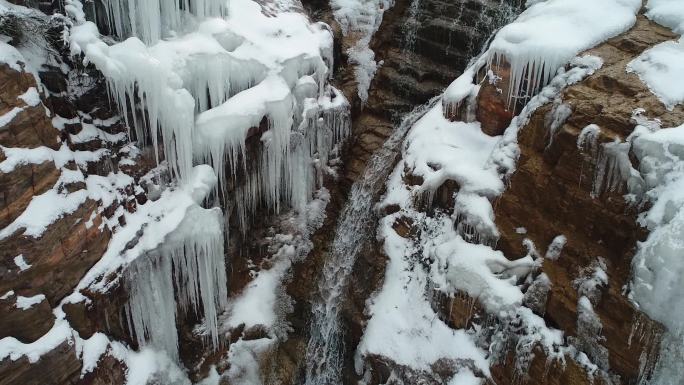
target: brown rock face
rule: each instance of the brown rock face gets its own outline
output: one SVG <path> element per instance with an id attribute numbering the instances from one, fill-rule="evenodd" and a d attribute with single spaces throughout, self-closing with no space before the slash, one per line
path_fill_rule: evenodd
<path id="1" fill-rule="evenodd" d="M 58 169 L 52 160 L 36 164 L 17 164 L 14 168 L 0 172 L 0 228 L 5 228 L 20 216 L 35 197 L 53 189 L 60 193 L 73 193 L 87 188 L 84 182 L 57 182 L 64 169 L 86 177 L 93 174 L 106 175 L 116 169 L 116 154 L 121 144 L 105 143 L 98 140 L 86 143 L 73 143 L 69 135 L 82 129 L 82 116 L 88 116 L 107 121 L 114 115 L 105 90 L 97 74 L 81 68 L 75 76 L 89 77 L 94 83 L 85 95 L 80 87 L 77 93 L 68 86 L 67 77 L 62 71 L 71 65 L 68 54 L 61 59 L 57 55 L 64 47 L 49 47 L 54 60 L 65 60 L 59 66 L 38 68 L 41 84 L 28 72 L 15 70 L 0 64 L 0 115 L 15 110 L 16 114 L 8 123 L 0 128 L 0 145 L 11 150 L 27 150 L 45 146 L 48 152 L 66 145 L 70 151 L 90 151 L 106 147 L 112 152 L 105 160 L 78 165 L 72 161 Z M 0 297 L 0 338 L 13 337 L 24 343 L 34 342 L 51 329 L 55 321 L 53 310 L 65 296 L 71 293 L 85 274 L 104 254 L 111 236 L 108 227 L 103 225 L 106 216 L 112 217 L 116 210 L 103 210 L 102 202 L 86 199 L 80 206 L 50 223 L 40 235 L 25 235 L 22 227 L 0 239 Z M 105 358 L 97 370 L 80 379 L 81 362 L 73 343 L 69 340 L 37 358 L 29 356 L 14 360 L 9 356 L 0 362 L 0 384 L 108 384 L 123 383 L 125 368 L 111 357 Z M 92 294 L 89 308 L 85 310 L 85 303 L 65 305 L 67 318 L 82 337 L 87 338 L 95 331 L 106 331 L 110 336 L 126 341 L 120 316 L 121 298 L 125 299 L 125 293 L 113 291 L 105 296 Z M 40 93 L 41 103 L 31 107 L 19 97 L 33 87 Z M 31 297 L 44 294 L 44 300 L 25 308 L 17 305 L 17 296 Z M 58 115 L 64 118 L 81 117 L 61 131 L 54 126 L 51 119 Z M 96 124 L 97 128 L 112 134 L 120 133 L 124 128 L 116 124 L 106 127 Z M 125 208 L 135 210 L 133 191 L 125 190 L 129 197 Z M 51 25 L 41 26 L 35 29 L 49 36 Z M 20 254 L 28 267 L 14 261 Z M 0 161 L 6 160 L 8 155 L 0 149 Z M 56 9 L 48 2 L 41 2 L 48 10 Z M 118 206 L 127 202 L 114 202 Z M 136 170 L 141 175 L 146 170 Z M 5 295 L 12 290 L 15 295 Z"/>
<path id="2" fill-rule="evenodd" d="M 501 80 L 494 82 L 485 80 L 477 97 L 477 119 L 481 124 L 481 128 L 483 132 L 491 136 L 501 135 L 509 125 L 515 113 L 515 104 L 511 104 L 508 98 L 510 73 L 510 66 L 502 65 L 493 69 L 493 71 Z"/>
<path id="3" fill-rule="evenodd" d="M 39 303 L 25 309 L 18 308 L 16 305 L 17 296 L 22 293 L 16 293 L 4 299 L 0 300 L 0 311 L 3 315 L 0 325 L 0 339 L 10 336 L 15 338 L 25 343 L 29 343 L 35 341 L 50 330 L 54 323 L 52 313 L 52 309 L 47 301 L 43 300 Z"/>
<path id="4" fill-rule="evenodd" d="M 522 240 L 529 237 L 542 253 L 556 236 L 563 235 L 568 239 L 559 259 L 545 261 L 542 269 L 549 277 L 552 284 L 545 315 L 547 322 L 564 331 L 567 336 L 575 336 L 577 332 L 577 289 L 573 281 L 600 256 L 606 262 L 609 286 L 602 290 L 596 311 L 603 325 L 602 333 L 605 338 L 601 343 L 609 353 L 609 367 L 601 369 L 619 377 L 619 383 L 635 384 L 641 373 L 639 359 L 642 353 L 651 354 L 656 350 L 659 326 L 635 310 L 623 293 L 623 288 L 629 282 L 632 258 L 637 241 L 646 236 L 636 223 L 636 210 L 626 204 L 619 192 L 603 192 L 596 199 L 591 196 L 593 175 L 598 166 L 596 159 L 578 149 L 577 140 L 580 131 L 589 124 L 597 124 L 602 130 L 599 142 L 626 137 L 636 125 L 630 121 L 634 107 L 644 107 L 649 117 L 661 119 L 666 125 L 684 121 L 684 110 L 680 107 L 669 113 L 637 77 L 625 72 L 626 64 L 647 48 L 675 37 L 668 31 L 640 17 L 632 30 L 593 49 L 589 53 L 602 57 L 605 63 L 603 67 L 584 81 L 565 90 L 559 102 L 573 111 L 557 130 L 555 136 L 550 137 L 550 117 L 560 105 L 549 105 L 537 111 L 519 134 L 521 154 L 517 170 L 510 181 L 510 187 L 495 204 L 497 224 L 502 234 L 499 246 L 508 255 L 521 255 L 523 251 Z M 559 376 L 540 377 L 544 371 L 532 365 L 530 383 L 541 384 L 557 383 L 574 384 L 586 383 L 585 377 L 573 374 L 574 364 L 565 369 Z M 645 326 L 646 338 L 632 338 L 636 322 Z M 503 382 L 513 372 L 504 365 L 496 376 Z M 526 235 L 515 232 L 518 227 L 526 227 Z"/>
<path id="5" fill-rule="evenodd" d="M 44 355 L 37 362 L 32 363 L 26 358 L 21 358 L 15 362 L 8 358 L 0 361 L 0 385 L 43 385 L 47 384 L 52 385 L 77 383 L 81 367 L 81 363 L 77 356 L 74 346 L 65 342 L 60 345 L 48 353 Z"/>
<path id="6" fill-rule="evenodd" d="M 52 309 L 78 282 L 88 268 L 100 258 L 109 239 L 98 227 L 101 221 L 96 215 L 90 228 L 86 224 L 96 206 L 94 202 L 89 202 L 80 209 L 49 227 L 40 238 L 22 235 L 23 228 L 0 241 L 0 292 L 5 293 L 12 290 L 18 295 L 29 297 L 43 293 L 48 299 L 24 311 L 14 306 L 13 298 L 2 301 L 4 315 L 0 320 L 1 336 L 13 336 L 25 342 L 32 342 L 49 330 L 53 323 Z M 17 107 L 24 110 L 0 130 L 0 144 L 6 147 L 33 148 L 44 146 L 55 149 L 58 145 L 59 131 L 53 127 L 42 104 L 34 107 L 27 106 L 19 97 L 31 87 L 37 88 L 34 77 L 25 72 L 18 72 L 4 65 L 0 69 L 0 82 L 3 86 L 0 96 L 0 108 L 7 110 Z M 39 164 L 21 165 L 8 173 L 0 173 L 0 190 L 2 194 L 2 213 L 0 217 L 0 227 L 5 227 L 21 215 L 33 198 L 53 188 L 60 174 L 52 161 Z M 21 254 L 30 268 L 22 271 L 13 260 Z"/>

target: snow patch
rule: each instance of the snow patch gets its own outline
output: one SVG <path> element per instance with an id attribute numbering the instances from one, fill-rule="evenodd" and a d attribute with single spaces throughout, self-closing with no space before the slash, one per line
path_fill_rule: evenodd
<path id="1" fill-rule="evenodd" d="M 32 265 L 28 264 L 25 260 L 23 254 L 19 254 L 21 255 L 16 256 L 13 260 L 16 266 L 22 271 L 28 270 Z"/>
<path id="2" fill-rule="evenodd" d="M 684 79 L 681 75 L 684 71 L 684 38 L 680 38 L 679 41 L 668 41 L 657 45 L 648 49 L 635 59 L 628 64 L 626 71 L 636 73 L 639 77 L 668 109 L 673 110 L 675 106 L 684 102 Z M 682 10 L 682 20 L 684 20 L 684 3 L 678 3 Z"/>
<path id="3" fill-rule="evenodd" d="M 16 308 L 23 310 L 27 310 L 38 304 L 42 302 L 46 299 L 45 295 L 41 294 L 30 297 L 17 296 L 16 301 Z"/>

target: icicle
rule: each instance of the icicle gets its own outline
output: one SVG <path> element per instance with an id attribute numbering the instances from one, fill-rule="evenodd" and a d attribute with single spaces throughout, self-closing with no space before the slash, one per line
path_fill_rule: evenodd
<path id="1" fill-rule="evenodd" d="M 176 328 L 176 305 L 171 277 L 172 273 L 171 260 L 167 258 L 161 258 L 157 255 L 143 255 L 128 267 L 126 280 L 129 299 L 126 309 L 131 335 L 135 334 L 137 342 L 140 347 L 150 345 L 158 349 L 166 351 L 174 360 L 178 361 L 178 336 Z"/>
<path id="2" fill-rule="evenodd" d="M 583 152 L 592 155 L 592 159 L 596 159 L 598 155 L 598 138 L 601 132 L 600 127 L 594 124 L 590 124 L 582 129 L 578 137 L 577 142 L 577 148 Z"/>
<path id="3" fill-rule="evenodd" d="M 195 140 L 195 151 L 201 161 L 210 161 L 217 170 L 229 170 L 219 175 L 221 189 L 224 196 L 228 196 L 228 180 L 236 180 L 237 175 L 244 175 L 232 194 L 236 204 L 238 225 L 243 231 L 247 230 L 251 215 L 261 205 L 273 212 L 278 212 L 283 204 L 301 211 L 310 199 L 315 189 L 320 186 L 322 178 L 321 168 L 327 164 L 330 153 L 338 143 L 348 136 L 350 128 L 348 103 L 339 91 L 327 86 L 323 95 L 319 95 L 319 87 L 312 76 L 306 75 L 296 81 L 292 91 L 283 78 L 268 77 L 256 86 L 235 95 L 222 105 L 199 115 Z M 264 117 L 268 121 L 268 130 L 260 136 L 262 145 L 253 164 L 247 167 L 245 149 L 247 136 L 250 128 L 259 126 Z"/>
<path id="4" fill-rule="evenodd" d="M 181 1 L 157 0 L 106 0 L 108 27 L 115 35 L 122 39 L 131 36 L 136 36 L 147 44 L 151 44 L 160 40 L 165 32 L 176 30 L 183 26 L 183 17 L 185 13 L 189 12 L 195 16 L 201 18 L 212 16 L 217 17 L 225 15 L 227 2 L 223 0 L 185 0 Z"/>
<path id="5" fill-rule="evenodd" d="M 563 126 L 567 120 L 572 114 L 572 109 L 570 105 L 563 103 L 559 98 L 554 101 L 553 109 L 547 114 L 546 119 L 546 125 L 549 129 L 549 141 L 546 147 L 548 149 L 553 143 L 555 137 L 559 128 Z"/>
<path id="6" fill-rule="evenodd" d="M 619 191 L 632 174 L 633 170 L 629 156 L 630 143 L 621 142 L 617 138 L 614 142 L 602 144 L 600 151 L 596 170 L 593 183 L 591 197 L 596 198 L 605 192 Z"/>
<path id="7" fill-rule="evenodd" d="M 541 273 L 535 279 L 527 290 L 524 295 L 523 304 L 533 310 L 537 314 L 541 316 L 545 315 L 548 297 L 551 287 L 551 282 L 549 278 L 545 273 Z"/>
<path id="8" fill-rule="evenodd" d="M 165 351 L 178 361 L 178 339 L 176 327 L 176 311 L 177 307 L 184 311 L 203 312 L 205 322 L 214 350 L 219 347 L 218 322 L 218 313 L 227 307 L 227 280 L 224 261 L 222 214 L 218 208 L 209 210 L 196 206 L 192 206 L 177 229 L 166 238 L 162 246 L 136 259 L 128 269 L 126 282 L 129 293 L 129 302 L 126 308 L 129 320 L 129 325 L 135 333 L 139 346 L 151 345 Z M 177 290 L 174 296 L 174 283 Z"/>

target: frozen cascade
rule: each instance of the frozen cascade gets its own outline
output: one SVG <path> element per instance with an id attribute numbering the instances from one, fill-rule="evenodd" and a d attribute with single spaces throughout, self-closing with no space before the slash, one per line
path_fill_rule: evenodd
<path id="1" fill-rule="evenodd" d="M 358 36 L 354 45 L 347 50 L 350 63 L 354 65 L 354 70 L 360 101 L 365 104 L 368 98 L 368 92 L 372 81 L 379 65 L 375 60 L 375 54 L 370 47 L 372 37 L 381 25 L 384 12 L 394 5 L 394 0 L 331 0 L 331 6 L 335 19 L 340 25 L 345 36 L 350 35 Z"/>
<path id="2" fill-rule="evenodd" d="M 226 12 L 226 0 L 176 0 L 172 1 L 166 0 L 104 0 L 107 11 L 107 18 L 109 29 L 120 38 L 125 38 L 131 36 L 136 36 L 146 43 L 150 44 L 160 40 L 165 32 L 173 31 L 182 27 L 184 18 L 188 12 L 197 17 L 220 16 Z"/>
<path id="3" fill-rule="evenodd" d="M 415 109 L 406 116 L 379 150 L 371 157 L 362 177 L 353 184 L 350 197 L 340 215 L 331 249 L 326 259 L 318 285 L 319 299 L 312 307 L 311 335 L 306 349 L 306 385 L 336 385 L 341 383 L 340 373 L 343 366 L 344 352 L 343 331 L 339 323 L 339 312 L 350 274 L 358 254 L 372 237 L 372 228 L 376 218 L 373 209 L 379 194 L 392 168 L 404 137 L 413 124 L 438 102 L 440 98 L 435 98 L 426 104 Z"/>
<path id="4" fill-rule="evenodd" d="M 218 348 L 219 342 L 217 319 L 219 312 L 227 307 L 227 277 L 225 271 L 223 240 L 224 233 L 222 213 L 219 208 L 207 210 L 197 206 L 189 208 L 184 219 L 176 230 L 168 235 L 161 246 L 134 261 L 127 270 L 126 285 L 129 292 L 129 302 L 126 308 L 131 335 L 135 334 L 140 347 L 149 345 L 167 352 L 173 359 L 178 360 L 178 339 L 176 327 L 176 297 L 181 310 L 203 314 L 206 327 L 214 349 Z M 174 286 L 177 290 L 174 296 Z"/>
<path id="5" fill-rule="evenodd" d="M 343 95 L 333 87 L 325 86 L 323 93 L 313 77 L 307 75 L 300 78 L 292 93 L 288 84 L 279 77 L 268 77 L 258 85 L 236 95 L 223 104 L 198 116 L 194 150 L 200 160 L 212 164 L 219 173 L 219 186 L 225 197 L 228 193 L 228 180 L 235 180 L 237 175 L 243 175 L 244 183 L 236 187 L 232 197 L 235 203 L 240 228 L 246 231 L 252 215 L 261 204 L 273 212 L 278 212 L 282 204 L 301 210 L 321 183 L 320 168 L 327 164 L 329 155 L 339 143 L 348 136 L 350 129 L 349 105 Z M 251 128 L 258 127 L 265 117 L 269 129 L 259 137 L 263 145 L 253 165 L 247 162 L 246 139 Z M 253 96 L 262 92 L 269 97 L 264 102 Z"/>

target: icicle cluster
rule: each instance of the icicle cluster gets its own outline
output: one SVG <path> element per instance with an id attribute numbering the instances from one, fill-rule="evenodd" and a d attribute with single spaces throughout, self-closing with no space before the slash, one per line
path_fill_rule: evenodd
<path id="1" fill-rule="evenodd" d="M 139 142 L 150 141 L 156 153 L 162 151 L 173 177 L 180 182 L 178 190 L 191 193 L 194 203 L 186 212 L 182 222 L 155 250 L 133 256 L 125 281 L 131 297 L 126 309 L 131 329 L 140 346 L 151 345 L 178 359 L 178 340 L 175 322 L 177 311 L 192 311 L 204 317 L 204 325 L 215 349 L 219 343 L 217 317 L 227 301 L 222 218 L 219 209 L 205 210 L 198 206 L 211 190 L 220 188 L 223 194 L 217 194 L 237 209 L 239 226 L 246 232 L 249 217 L 261 206 L 277 212 L 283 204 L 303 211 L 318 186 L 334 148 L 350 131 L 349 106 L 342 94 L 326 83 L 332 63 L 332 35 L 323 24 L 313 24 L 302 14 L 290 12 L 265 16 L 261 4 L 250 0 L 111 0 L 106 5 L 110 30 L 119 37 L 133 36 L 110 46 L 101 39 L 96 25 L 86 19 L 78 0 L 65 0 L 74 23 L 69 38 L 72 55 L 84 54 L 84 62 L 94 64 L 106 78 L 112 98 L 119 106 Z M 218 179 L 206 164 L 198 175 L 192 171 L 193 161 L 212 164 Z M 247 141 L 254 138 L 258 147 L 247 152 Z M 201 179 L 201 188 L 195 189 L 194 177 Z"/>
<path id="2" fill-rule="evenodd" d="M 134 36 L 138 37 L 148 45 L 161 39 L 164 33 L 182 28 L 186 14 L 189 13 L 200 18 L 210 16 L 220 16 L 226 12 L 226 0 L 104 0 L 107 11 L 107 18 L 109 29 L 120 38 Z"/>
<path id="3" fill-rule="evenodd" d="M 305 18 L 295 20 L 292 15 L 270 18 L 267 23 L 257 4 L 248 0 L 237 0 L 231 3 L 232 17 L 224 20 L 209 19 L 199 24 L 197 31 L 147 47 L 136 38 L 111 46 L 98 40 L 96 26 L 86 21 L 72 29 L 72 52 L 81 52 L 105 74 L 114 98 L 122 109 L 133 111 L 127 121 L 135 130 L 139 141 L 149 137 L 156 149 L 158 135 L 162 138 L 165 156 L 174 174 L 184 180 L 194 159 L 203 163 L 211 163 L 218 172 L 224 197 L 237 202 L 239 225 L 246 231 L 247 217 L 261 205 L 277 212 L 282 204 L 302 209 L 320 180 L 320 171 L 334 146 L 347 135 L 349 128 L 348 105 L 342 94 L 327 85 L 328 70 L 332 64 L 332 41 L 329 31 L 320 25 L 310 25 Z M 256 131 L 260 136 L 262 147 L 255 159 L 246 157 L 246 140 Z M 187 6 L 210 11 L 212 2 L 202 3 L 190 2 Z M 137 2 L 116 2 L 112 7 L 144 7 Z M 235 188 L 228 194 L 228 182 L 235 182 Z M 259 31 L 252 30 L 262 24 Z"/>
<path id="4" fill-rule="evenodd" d="M 173 358 L 178 360 L 178 339 L 176 327 L 176 311 L 179 304 L 181 310 L 190 311 L 203 315 L 206 328 L 209 333 L 212 345 L 216 349 L 219 344 L 217 319 L 219 312 L 227 307 L 227 280 L 224 260 L 222 214 L 219 209 L 206 210 L 193 205 L 188 211 L 181 225 L 165 239 L 163 245 L 141 258 L 137 258 L 128 269 L 126 282 L 130 297 L 126 308 L 131 335 L 135 334 L 140 347 L 149 345 L 165 351 Z"/>
<path id="5" fill-rule="evenodd" d="M 606 192 L 620 192 L 625 184 L 630 178 L 630 176 L 639 174 L 634 169 L 629 158 L 630 143 L 616 140 L 612 142 L 602 144 L 599 153 L 592 189 L 591 195 L 594 199 Z"/>
<path id="6" fill-rule="evenodd" d="M 641 0 L 606 0 L 598 3 L 593 0 L 550 0 L 533 4 L 527 9 L 513 22 L 502 28 L 492 42 L 486 56 L 488 67 L 498 74 L 503 70 L 510 71 L 507 96 L 510 107 L 518 99 L 529 99 L 550 82 L 560 68 L 581 52 L 597 44 L 630 28 L 636 20 L 635 15 L 641 6 Z"/>
<path id="7" fill-rule="evenodd" d="M 237 175 L 244 175 L 244 182 L 236 187 L 232 195 L 238 211 L 238 224 L 246 231 L 250 216 L 261 204 L 276 213 L 283 204 L 299 210 L 311 199 L 313 191 L 320 185 L 323 167 L 327 164 L 330 153 L 339 142 L 348 136 L 350 125 L 347 100 L 332 87 L 325 87 L 323 93 L 312 76 L 306 75 L 298 79 L 293 94 L 283 79 L 278 77 L 269 77 L 256 86 L 232 98 L 221 106 L 200 115 L 197 120 L 197 134 L 195 144 L 195 152 L 202 162 L 209 162 L 218 170 L 225 170 L 224 164 L 228 163 L 228 171 L 219 175 L 220 185 L 224 196 L 228 196 L 228 180 L 235 180 Z M 260 139 L 263 144 L 254 164 L 247 165 L 246 142 L 250 129 L 258 127 L 265 118 L 269 129 L 261 135 Z M 267 89 L 269 93 L 266 100 L 255 99 L 252 95 Z"/>

